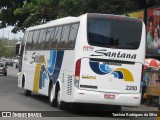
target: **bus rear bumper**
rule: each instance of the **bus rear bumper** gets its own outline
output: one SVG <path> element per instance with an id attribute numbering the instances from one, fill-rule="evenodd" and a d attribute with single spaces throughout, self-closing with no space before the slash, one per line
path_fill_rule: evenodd
<path id="1" fill-rule="evenodd" d="M 139 94 L 126 94 L 110 93 L 96 92 L 92 91 L 78 90 L 76 94 L 74 94 L 74 97 L 73 102 L 78 103 L 85 103 L 102 104 L 114 105 L 131 106 L 139 106 L 141 101 L 141 96 L 140 92 Z"/>

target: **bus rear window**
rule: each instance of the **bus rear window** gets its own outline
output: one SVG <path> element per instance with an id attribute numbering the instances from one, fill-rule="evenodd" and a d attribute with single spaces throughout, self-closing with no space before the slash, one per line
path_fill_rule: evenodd
<path id="1" fill-rule="evenodd" d="M 87 30 L 88 32 L 88 41 L 90 45 L 98 46 L 103 47 L 111 48 L 124 49 L 138 49 L 140 44 L 142 31 L 142 22 L 138 20 L 125 17 L 124 17 L 120 19 L 116 19 L 109 17 L 107 17 L 103 15 L 104 16 L 88 16 Z"/>

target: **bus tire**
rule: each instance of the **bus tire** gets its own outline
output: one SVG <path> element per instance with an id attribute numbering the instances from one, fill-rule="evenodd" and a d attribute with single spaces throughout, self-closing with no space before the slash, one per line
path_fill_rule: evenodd
<path id="1" fill-rule="evenodd" d="M 31 96 L 32 91 L 25 89 L 24 90 L 24 95 L 27 96 Z"/>
<path id="2" fill-rule="evenodd" d="M 57 106 L 59 109 L 64 110 L 66 107 L 66 103 L 62 101 L 61 102 L 60 96 L 61 96 L 60 92 L 61 94 L 60 88 L 58 88 L 56 96 Z"/>
<path id="3" fill-rule="evenodd" d="M 24 89 L 25 87 L 25 78 L 23 74 L 22 81 L 22 87 L 24 90 L 24 94 L 26 96 L 31 96 L 32 91 L 25 89 Z"/>
<path id="4" fill-rule="evenodd" d="M 54 98 L 54 91 L 53 84 L 51 84 L 49 90 L 49 103 L 52 107 L 56 107 L 57 104 L 55 99 Z"/>

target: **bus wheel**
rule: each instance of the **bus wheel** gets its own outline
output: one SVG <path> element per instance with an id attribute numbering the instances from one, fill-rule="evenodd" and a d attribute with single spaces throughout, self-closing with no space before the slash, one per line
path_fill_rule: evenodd
<path id="1" fill-rule="evenodd" d="M 66 107 L 66 106 L 65 102 L 61 101 L 60 97 L 61 99 L 61 93 L 60 88 L 58 88 L 56 98 L 57 103 L 57 107 L 60 109 L 65 109 Z"/>
<path id="2" fill-rule="evenodd" d="M 30 90 L 24 89 L 24 95 L 27 96 L 31 96 L 31 92 L 32 93 Z"/>
<path id="3" fill-rule="evenodd" d="M 54 89 L 52 84 L 49 89 L 49 101 L 50 105 L 54 107 L 54 106 L 58 105 L 56 103 L 56 100 L 54 98 Z"/>
<path id="4" fill-rule="evenodd" d="M 22 84 L 22 88 L 24 88 L 24 95 L 27 96 L 31 96 L 32 91 L 25 89 L 25 79 L 23 75 Z"/>

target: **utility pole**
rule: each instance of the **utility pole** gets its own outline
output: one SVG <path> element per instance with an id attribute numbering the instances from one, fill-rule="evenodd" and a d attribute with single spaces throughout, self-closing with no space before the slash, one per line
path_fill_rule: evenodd
<path id="1" fill-rule="evenodd" d="M 4 38 L 4 27 L 3 29 L 3 33 L 2 38 Z"/>
<path id="2" fill-rule="evenodd" d="M 8 47 L 9 45 L 9 35 L 10 31 L 8 31 Z"/>

